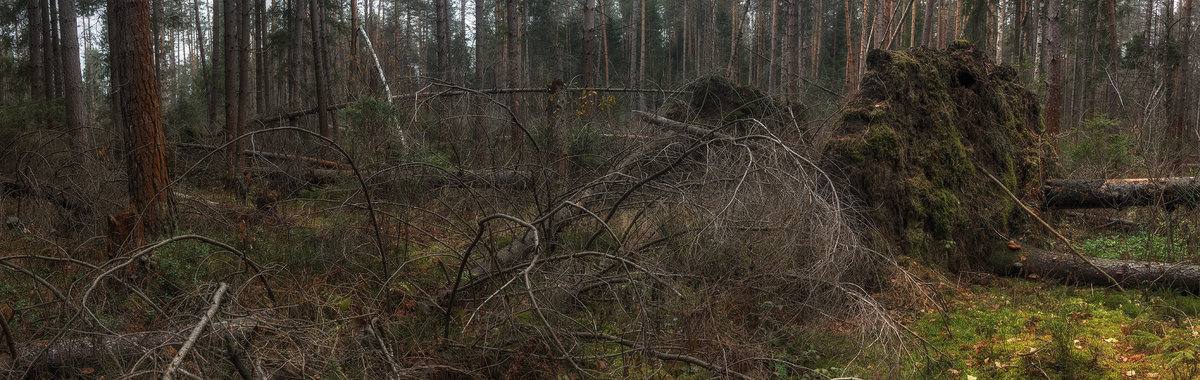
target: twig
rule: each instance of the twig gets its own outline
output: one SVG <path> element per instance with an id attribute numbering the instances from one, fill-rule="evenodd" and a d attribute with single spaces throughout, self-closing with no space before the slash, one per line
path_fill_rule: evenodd
<path id="1" fill-rule="evenodd" d="M 395 361 L 390 350 L 380 335 L 379 330 L 374 326 L 379 322 L 378 318 L 371 318 L 367 327 L 371 335 L 375 337 L 392 370 L 392 374 L 388 377 L 393 379 L 398 377 L 401 372 L 400 366 Z"/>
<path id="2" fill-rule="evenodd" d="M 1050 231 L 1067 246 L 1072 253 L 1089 266 L 1104 275 L 1121 293 L 1126 291 L 1119 282 L 1105 271 L 1097 266 L 1074 247 L 1072 242 L 1046 222 L 1030 209 L 996 177 L 980 166 L 980 170 L 992 180 L 1001 189 L 1019 206 L 1042 225 Z"/>
<path id="3" fill-rule="evenodd" d="M 187 340 L 178 352 L 168 367 L 162 378 L 164 380 L 170 380 L 172 374 L 182 362 L 188 353 L 194 345 L 205 328 L 215 316 L 219 308 L 225 294 L 228 288 L 228 284 L 222 282 L 213 296 L 212 304 L 204 316 L 192 331 Z"/>
<path id="4" fill-rule="evenodd" d="M 751 379 L 751 377 L 722 366 L 717 365 L 692 356 L 680 354 L 673 354 L 656 351 L 648 347 L 644 347 L 644 351 L 650 355 L 661 360 L 679 361 L 699 366 L 707 369 L 715 373 L 740 379 Z M 632 348 L 638 348 L 638 343 L 623 339 L 612 335 L 600 333 L 574 333 L 575 336 L 586 339 L 604 340 Z"/>

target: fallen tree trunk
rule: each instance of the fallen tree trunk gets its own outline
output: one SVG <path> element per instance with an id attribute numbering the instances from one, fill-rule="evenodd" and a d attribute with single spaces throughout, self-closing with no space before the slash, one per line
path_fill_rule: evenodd
<path id="1" fill-rule="evenodd" d="M 1194 207 L 1200 203 L 1200 177 L 1111 179 L 1092 179 L 1049 180 L 1043 188 L 1044 201 L 1043 207 L 1047 209 L 1076 209 L 1109 208 L 1118 209 L 1135 206 L 1158 205 L 1169 209 L 1180 206 Z"/>
<path id="2" fill-rule="evenodd" d="M 1075 255 L 1044 250 L 1022 243 L 1020 248 L 1010 256 L 1003 255 L 996 263 L 1001 265 L 1000 271 L 1006 273 L 1064 280 L 1073 283 L 1106 286 L 1112 285 L 1105 273 L 1126 287 L 1162 287 L 1196 293 L 1200 293 L 1200 265 L 1185 263 L 1174 264 L 1157 262 L 1098 258 L 1088 258 L 1096 267 L 1090 266 Z"/>
<path id="3" fill-rule="evenodd" d="M 49 370 L 71 366 L 80 368 L 99 365 L 113 359 L 125 359 L 139 357 L 158 349 L 169 346 L 177 348 L 184 343 L 192 326 L 182 328 L 156 331 L 140 332 L 61 339 L 51 344 L 41 341 L 18 345 L 15 353 L 12 357 L 20 368 L 30 368 L 33 372 Z M 219 339 L 230 338 L 240 339 L 253 330 L 266 325 L 261 314 L 212 324 L 211 335 Z"/>
<path id="4" fill-rule="evenodd" d="M 669 129 L 675 132 L 687 134 L 697 138 L 733 139 L 730 135 L 716 131 L 708 127 L 695 124 L 685 123 L 673 120 L 657 115 L 646 112 L 634 110 L 633 113 L 650 123 Z"/>
<path id="5" fill-rule="evenodd" d="M 527 171 L 495 169 L 471 170 L 463 170 L 449 173 L 439 172 L 435 173 L 423 171 L 405 170 L 387 170 L 361 171 L 362 176 L 367 182 L 372 184 L 391 183 L 421 177 L 426 178 L 425 184 L 436 187 L 448 186 L 452 187 L 487 188 L 491 187 L 521 190 L 530 188 L 533 184 L 534 178 L 532 173 Z M 288 174 L 299 176 L 308 181 L 315 183 L 331 183 L 342 179 L 353 178 L 355 173 L 351 169 L 326 169 L 310 168 L 298 173 L 288 172 Z M 285 171 L 278 168 L 266 167 L 249 167 L 246 172 L 262 175 L 268 175 Z"/>
<path id="6" fill-rule="evenodd" d="M 314 164 L 328 168 L 337 169 L 350 169 L 350 165 L 333 161 L 304 156 L 298 155 L 272 152 L 255 150 L 244 150 L 242 154 L 252 157 L 260 157 L 277 159 L 304 162 Z M 215 151 L 220 147 L 200 144 L 186 143 L 179 143 L 176 145 L 182 148 L 187 148 L 210 151 Z"/>

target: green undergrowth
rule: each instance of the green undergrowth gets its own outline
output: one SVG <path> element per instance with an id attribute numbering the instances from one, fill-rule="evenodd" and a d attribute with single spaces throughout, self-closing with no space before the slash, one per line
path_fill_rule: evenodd
<path id="1" fill-rule="evenodd" d="M 1121 293 L 1103 290 L 1044 284 L 1025 280 L 1011 280 L 997 286 L 977 286 L 961 289 L 950 300 L 945 312 L 925 311 L 908 325 L 934 348 L 930 358 L 913 369 L 913 376 L 924 378 L 971 379 L 1066 378 L 1071 379 L 1164 378 L 1190 379 L 1200 375 L 1200 318 L 1200 301 L 1196 297 L 1136 289 Z"/>
<path id="2" fill-rule="evenodd" d="M 1174 237 L 1164 234 L 1144 231 L 1134 232 L 1100 233 L 1092 234 L 1083 239 L 1078 240 L 1077 247 L 1084 254 L 1095 257 L 1114 259 L 1140 260 L 1166 262 L 1199 261 L 1196 248 L 1181 237 Z"/>

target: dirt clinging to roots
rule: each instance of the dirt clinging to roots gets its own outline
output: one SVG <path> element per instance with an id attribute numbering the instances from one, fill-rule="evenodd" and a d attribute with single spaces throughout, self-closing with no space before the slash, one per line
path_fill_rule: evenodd
<path id="1" fill-rule="evenodd" d="M 1028 223 L 1023 213 L 984 172 L 992 173 L 1017 194 L 1031 194 L 1042 175 L 1047 143 L 1037 96 L 1020 84 L 1013 68 L 992 63 L 983 52 L 960 40 L 946 50 L 916 48 L 905 51 L 870 51 L 861 90 L 843 112 L 835 134 L 824 150 L 824 164 L 848 186 L 880 233 L 887 249 L 895 249 L 935 266 L 955 270 L 983 265 L 999 241 L 1024 233 Z"/>

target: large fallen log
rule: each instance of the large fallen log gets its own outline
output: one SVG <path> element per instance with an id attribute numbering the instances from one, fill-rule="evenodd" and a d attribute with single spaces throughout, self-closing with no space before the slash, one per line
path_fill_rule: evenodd
<path id="1" fill-rule="evenodd" d="M 1048 209 L 1082 209 L 1105 208 L 1121 209 L 1126 207 L 1155 205 L 1170 208 L 1181 206 L 1196 207 L 1200 202 L 1200 177 L 1109 179 L 1071 179 L 1049 180 L 1043 188 L 1044 201 L 1043 206 Z"/>
<path id="2" fill-rule="evenodd" d="M 1111 286 L 1105 272 L 1124 286 L 1129 287 L 1162 287 L 1200 294 L 1200 265 L 1185 263 L 1167 263 L 1144 261 L 1097 258 L 1088 258 L 1096 267 L 1090 266 L 1075 255 L 1044 250 L 1022 243 L 1020 249 L 1000 260 L 997 264 L 1002 264 L 1001 271 L 1027 276 L 1064 280 L 1070 283 Z"/>

